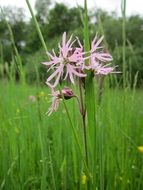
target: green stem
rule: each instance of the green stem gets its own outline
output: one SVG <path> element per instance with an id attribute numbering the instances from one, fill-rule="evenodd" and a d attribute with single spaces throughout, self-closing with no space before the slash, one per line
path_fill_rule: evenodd
<path id="1" fill-rule="evenodd" d="M 80 97 L 81 109 L 81 113 L 83 125 L 84 139 L 85 153 L 87 167 L 88 165 L 88 153 L 87 138 L 86 123 L 85 116 L 86 112 L 85 114 L 86 111 L 83 98 L 82 86 L 80 78 L 79 80 L 79 85 Z"/>
<path id="2" fill-rule="evenodd" d="M 122 10 L 122 20 L 123 18 L 122 27 L 122 32 L 123 46 L 122 52 L 123 58 L 123 87 L 125 90 L 126 84 L 126 0 L 122 0 L 121 8 Z"/>

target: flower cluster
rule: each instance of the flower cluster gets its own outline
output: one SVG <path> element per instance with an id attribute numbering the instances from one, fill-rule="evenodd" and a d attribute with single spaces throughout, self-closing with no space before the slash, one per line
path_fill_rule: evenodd
<path id="1" fill-rule="evenodd" d="M 84 49 L 81 43 L 77 37 L 75 40 L 72 40 L 72 35 L 67 41 L 66 32 L 64 32 L 62 38 L 61 44 L 59 44 L 59 51 L 57 55 L 53 49 L 52 53 L 47 52 L 48 57 L 49 55 L 50 60 L 46 62 L 43 62 L 44 65 L 48 66 L 48 73 L 49 71 L 52 73 L 47 79 L 46 83 L 52 90 L 53 102 L 51 107 L 49 110 L 49 114 L 56 110 L 59 104 L 59 100 L 62 99 L 60 94 L 61 93 L 54 90 L 57 85 L 63 80 L 67 80 L 68 79 L 71 83 L 75 84 L 75 77 L 77 78 L 81 78 L 86 77 L 86 70 L 92 70 L 90 71 L 94 73 L 94 75 L 106 75 L 110 73 L 114 73 L 115 68 L 110 66 L 109 62 L 112 61 L 112 57 L 109 53 L 105 51 L 101 45 L 102 41 L 103 41 L 103 37 L 102 37 L 98 40 L 96 35 L 91 44 L 91 48 L 89 52 L 84 52 Z M 68 88 L 65 92 L 70 91 L 72 90 Z M 85 63 L 85 60 L 89 60 Z M 75 44 L 77 45 L 79 46 L 75 46 Z"/>
<path id="2" fill-rule="evenodd" d="M 47 66 L 49 66 L 49 70 L 53 69 L 54 71 L 48 78 L 46 82 L 46 83 L 49 87 L 54 88 L 58 85 L 60 80 L 62 79 L 66 80 L 65 79 L 69 78 L 72 83 L 74 83 L 74 75 L 78 77 L 84 77 L 87 75 L 82 72 L 82 66 L 84 63 L 83 51 L 83 47 L 75 47 L 77 48 L 72 47 L 76 40 L 72 41 L 72 35 L 68 41 L 66 41 L 66 35 L 65 31 L 62 38 L 62 42 L 61 46 L 59 43 L 59 55 L 57 56 L 53 49 L 53 54 L 52 54 L 48 52 L 47 53 L 51 60 L 48 62 L 44 62 L 43 64 Z M 53 79 L 55 79 L 54 84 L 52 84 L 49 82 Z"/>

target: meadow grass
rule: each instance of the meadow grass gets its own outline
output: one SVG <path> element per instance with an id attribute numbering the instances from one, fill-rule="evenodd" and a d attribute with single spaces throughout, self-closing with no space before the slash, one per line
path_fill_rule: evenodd
<path id="1" fill-rule="evenodd" d="M 69 123 L 64 106 L 61 101 L 60 110 L 49 117 L 45 114 L 49 105 L 48 89 L 44 87 L 36 88 L 38 87 L 9 83 L 5 81 L 0 83 L 1 92 L 0 95 L 0 156 L 0 189 L 69 189 L 86 189 L 86 185 L 83 184 L 82 177 L 85 171 L 81 157 L 72 132 L 69 126 Z M 143 187 L 143 170 L 142 166 L 143 160 L 143 153 L 139 152 L 137 147 L 143 145 L 143 112 L 142 110 L 143 104 L 142 100 L 143 92 L 139 90 L 126 92 L 126 105 L 124 125 L 122 121 L 123 117 L 123 90 L 106 88 L 102 103 L 96 107 L 96 142 L 90 142 L 89 148 L 96 144 L 96 151 L 93 153 L 96 160 L 96 166 L 93 168 L 93 160 L 89 158 L 89 166 L 92 177 L 91 189 L 109 189 L 107 190 L 118 189 L 141 190 Z M 83 131 L 80 115 L 76 109 L 76 100 L 70 100 L 67 104 L 68 109 L 82 146 L 83 143 Z M 36 97 L 36 100 L 32 102 L 29 98 L 31 95 Z M 46 186 L 41 187 L 41 183 Z"/>

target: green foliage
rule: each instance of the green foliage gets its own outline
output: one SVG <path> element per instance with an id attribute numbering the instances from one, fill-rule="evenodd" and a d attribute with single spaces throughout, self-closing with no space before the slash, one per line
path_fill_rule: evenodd
<path id="1" fill-rule="evenodd" d="M 57 47 L 58 40 L 63 32 L 73 33 L 81 38 L 83 37 L 82 30 L 83 25 L 81 15 L 83 8 L 68 8 L 66 5 L 57 3 L 52 7 L 50 7 L 50 1 L 44 0 L 42 1 L 37 1 L 36 6 L 36 16 L 41 30 L 47 45 L 51 49 Z M 119 65 L 119 69 L 122 73 L 122 61 L 123 63 L 122 54 L 122 19 L 118 17 L 115 13 L 110 14 L 105 11 L 99 9 L 95 13 L 91 12 L 89 20 L 89 31 L 92 37 L 94 37 L 97 31 L 101 35 L 105 36 L 106 47 L 107 47 L 113 56 L 115 65 Z M 16 46 L 21 56 L 22 56 L 23 64 L 26 65 L 28 59 L 30 59 L 37 52 L 41 51 L 41 43 L 39 39 L 37 31 L 36 32 L 32 18 L 28 22 L 25 18 L 23 10 L 9 7 L 11 8 L 4 8 L 4 11 L 13 32 Z M 133 85 L 134 77 L 138 71 L 138 85 L 141 85 L 143 80 L 143 72 L 141 63 L 143 59 L 143 51 L 142 24 L 143 20 L 141 16 L 135 15 L 127 18 L 126 21 L 126 71 L 131 74 L 129 79 Z M 2 14 L 0 14 L 0 42 L 3 48 L 3 55 L 4 62 L 10 63 L 14 54 L 13 48 L 11 45 L 11 43 L 8 30 Z M 118 75 L 119 81 L 122 81 L 122 74 Z M 44 6 L 44 11 L 42 12 L 40 11 L 42 6 Z M 30 76 L 29 76 L 30 79 L 35 78 Z M 46 15 L 44 12 L 47 10 Z M 55 43 L 55 38 L 56 40 L 57 43 Z M 127 78 L 129 76 L 127 73 Z M 29 64 L 27 67 L 29 68 Z M 27 71 L 30 69 L 26 69 Z"/>
<path id="2" fill-rule="evenodd" d="M 143 24 L 143 19 L 138 15 L 134 15 L 136 16 L 132 16 L 128 18 L 128 23 L 127 21 L 126 28 L 127 38 L 130 42 L 133 45 L 137 48 L 142 48 L 142 39 L 143 27 L 142 22 Z"/>
<path id="3" fill-rule="evenodd" d="M 34 29 L 33 30 L 34 26 L 34 22 L 31 20 L 28 25 L 27 28 L 26 43 L 25 50 L 24 48 L 25 53 L 30 55 L 31 54 L 35 53 L 37 51 L 41 48 L 41 43 L 39 39 L 37 31 Z"/>
<path id="4" fill-rule="evenodd" d="M 80 9 L 76 8 L 69 9 L 66 5 L 57 3 L 56 4 L 54 8 L 50 10 L 48 18 L 47 32 L 47 36 L 50 37 L 58 36 L 62 34 L 65 31 L 69 32 L 67 31 L 73 30 L 81 26 L 81 21 L 80 17 L 79 10 Z"/>

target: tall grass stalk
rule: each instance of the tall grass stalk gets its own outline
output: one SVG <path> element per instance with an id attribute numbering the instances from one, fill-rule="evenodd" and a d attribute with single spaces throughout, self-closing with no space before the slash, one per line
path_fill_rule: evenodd
<path id="1" fill-rule="evenodd" d="M 127 91 L 126 87 L 127 85 L 126 80 L 127 82 L 126 77 L 126 0 L 121 0 L 121 4 L 122 20 L 122 52 L 123 68 L 123 87 L 124 91 L 122 99 L 123 103 L 122 110 L 122 114 L 121 127 L 124 129 L 125 133 L 128 133 L 128 128 L 123 127 L 126 126 L 126 110 L 125 112 L 126 108 L 126 89 Z M 121 171 L 119 172 L 124 173 L 125 167 L 126 167 L 125 165 L 125 161 L 127 158 L 127 154 L 123 152 L 122 153 L 121 159 L 122 159 Z M 123 136 L 122 138 L 122 144 L 121 146 L 125 147 L 127 145 L 126 142 L 125 138 Z M 122 189 L 124 189 L 124 185 L 122 185 Z"/>
<path id="2" fill-rule="evenodd" d="M 94 84 L 94 80 L 93 73 L 89 71 L 88 73 L 87 71 L 87 76 L 85 80 L 85 107 L 87 119 L 87 125 L 85 128 L 84 133 L 87 133 L 85 137 L 86 138 L 87 136 L 87 139 L 85 139 L 85 143 L 87 142 L 86 148 L 87 146 L 88 157 L 90 154 L 89 167 L 89 168 L 92 172 L 92 183 L 95 182 L 96 159 L 96 128 L 95 109 L 95 97 Z M 83 19 L 84 25 L 84 51 L 87 52 L 90 50 L 90 41 L 89 32 L 88 17 L 88 13 L 87 2 L 88 1 L 84 0 L 84 21 Z M 89 60 L 87 60 L 86 59 L 85 64 L 87 64 Z M 91 186 L 91 181 L 90 184 Z"/>
<path id="3" fill-rule="evenodd" d="M 84 140 L 85 152 L 85 156 L 87 165 L 88 167 L 88 154 L 87 139 L 86 124 L 86 116 L 85 105 L 83 93 L 82 84 L 82 82 L 79 78 L 79 88 L 80 96 L 81 110 L 80 110 L 82 118 L 83 130 L 84 136 Z"/>
<path id="4" fill-rule="evenodd" d="M 121 4 L 122 18 L 122 38 L 123 42 L 122 47 L 123 64 L 123 87 L 125 90 L 126 84 L 126 0 L 121 0 Z"/>

